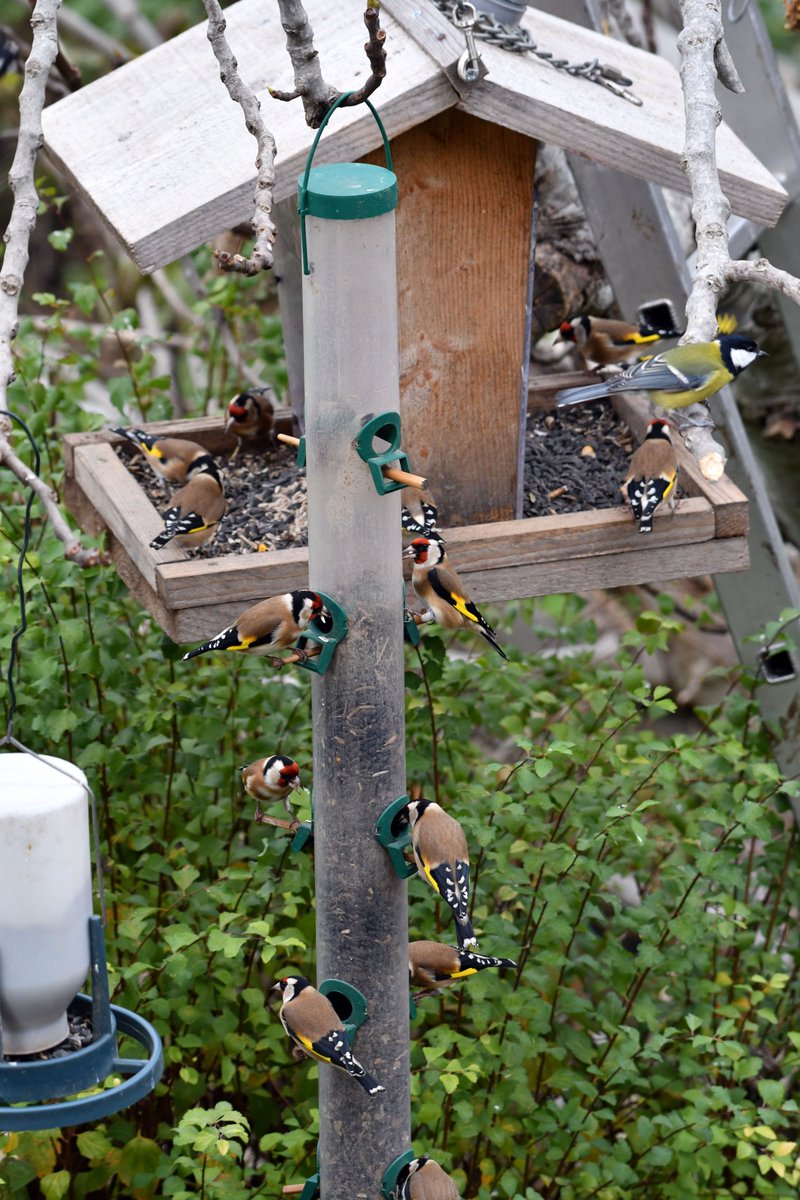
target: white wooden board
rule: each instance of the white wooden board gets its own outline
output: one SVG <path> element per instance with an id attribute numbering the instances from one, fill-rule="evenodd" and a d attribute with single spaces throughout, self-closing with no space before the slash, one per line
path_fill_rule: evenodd
<path id="1" fill-rule="evenodd" d="M 112 229 L 143 271 L 153 270 L 252 215 L 255 144 L 220 79 L 203 23 L 44 110 L 45 143 L 51 158 Z M 687 188 L 681 166 L 683 119 L 678 75 L 666 62 L 590 31 L 529 9 L 525 22 L 539 45 L 574 61 L 599 57 L 627 73 L 645 104 L 639 110 L 600 87 L 556 71 L 530 55 L 516 55 L 482 44 L 488 79 L 456 92 L 445 72 L 464 47 L 463 39 L 427 0 L 384 0 L 382 23 L 387 33 L 388 75 L 374 98 L 391 137 L 456 104 L 477 116 L 577 152 L 634 175 L 677 188 Z M 242 76 L 262 100 L 262 112 L 278 143 L 276 200 L 293 194 L 314 133 L 305 126 L 301 102 L 281 103 L 268 96 L 267 85 L 292 90 L 291 71 L 275 0 L 241 0 L 225 10 L 229 37 Z M 332 5 L 323 0 L 306 0 L 326 79 L 343 90 L 361 86 L 369 70 L 364 53 L 363 0 Z M 723 183 L 736 213 L 773 226 L 786 202 L 786 192 L 724 125 L 717 140 Z M 363 107 L 335 114 L 315 162 L 355 159 L 381 143 L 377 126 Z"/>

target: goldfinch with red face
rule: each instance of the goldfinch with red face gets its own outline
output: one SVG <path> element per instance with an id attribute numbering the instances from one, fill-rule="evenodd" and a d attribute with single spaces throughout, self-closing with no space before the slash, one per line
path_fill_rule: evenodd
<path id="1" fill-rule="evenodd" d="M 471 951 L 432 941 L 421 940 L 409 942 L 409 969 L 410 987 L 419 989 L 414 996 L 415 1001 L 425 996 L 438 994 L 443 988 L 460 982 L 472 975 L 488 968 L 516 968 L 517 964 L 510 959 L 479 955 Z"/>
<path id="2" fill-rule="evenodd" d="M 422 623 L 436 622 L 445 628 L 469 628 L 480 634 L 504 660 L 508 657 L 497 642 L 494 631 L 488 624 L 470 598 L 458 576 L 449 563 L 443 541 L 437 533 L 415 538 L 403 554 L 413 559 L 412 584 L 417 597 L 426 608 L 420 617 Z"/>
<path id="3" fill-rule="evenodd" d="M 233 433 L 243 442 L 254 442 L 268 439 L 272 440 L 274 416 L 274 395 L 270 387 L 249 389 L 232 399 L 228 406 L 225 430 Z"/>
<path id="4" fill-rule="evenodd" d="M 280 799 L 293 821 L 294 814 L 288 799 L 291 792 L 301 787 L 298 764 L 294 760 L 285 756 L 274 754 L 251 763 L 241 768 L 241 778 L 244 791 L 257 801 L 254 820 L 259 821 L 262 816 L 260 801 L 271 803 Z"/>
<path id="5" fill-rule="evenodd" d="M 649 422 L 645 439 L 632 456 L 628 473 L 622 490 L 630 506 L 634 519 L 639 521 L 639 533 L 652 533 L 654 514 L 659 505 L 666 499 L 673 508 L 678 475 L 678 464 L 671 438 L 669 422 L 662 419 L 654 419 Z"/>
<path id="6" fill-rule="evenodd" d="M 325 616 L 326 612 L 322 599 L 314 592 L 306 590 L 296 590 L 285 594 L 269 598 L 248 609 L 231 625 L 206 642 L 184 655 L 182 661 L 216 650 L 245 652 L 258 655 L 266 655 L 277 649 L 290 647 L 306 628 L 312 619 Z"/>
<path id="7" fill-rule="evenodd" d="M 307 1055 L 345 1071 L 371 1096 L 386 1090 L 356 1059 L 351 1052 L 347 1033 L 331 1002 L 311 985 L 303 976 L 287 976 L 272 987 L 281 993 L 283 1000 L 279 1015 L 287 1034 Z"/>
<path id="8" fill-rule="evenodd" d="M 560 407 L 591 401 L 629 391 L 647 391 L 656 405 L 668 409 L 685 407 L 704 400 L 732 381 L 757 359 L 766 355 L 751 338 L 736 334 L 720 334 L 713 342 L 689 343 L 674 347 L 625 369 L 622 373 L 597 384 L 562 390 L 556 393 L 556 404 Z"/>
<path id="9" fill-rule="evenodd" d="M 173 484 L 182 483 L 198 469 L 209 463 L 214 466 L 214 459 L 206 449 L 198 443 L 184 439 L 158 436 L 136 428 L 129 429 L 118 427 L 109 431 L 126 438 L 141 451 L 145 460 L 156 476 L 166 483 Z"/>
<path id="10" fill-rule="evenodd" d="M 395 1194 L 398 1200 L 458 1200 L 459 1194 L 453 1179 L 432 1159 L 427 1156 L 420 1156 L 404 1166 L 398 1174 L 398 1182 Z"/>
<path id="11" fill-rule="evenodd" d="M 654 330 L 645 325 L 634 325 L 627 322 L 581 315 L 561 323 L 559 330 L 561 339 L 573 344 L 588 367 L 634 362 L 650 351 L 648 349 L 664 338 L 680 337 L 681 331 L 673 329 L 665 330 Z"/>
<path id="12" fill-rule="evenodd" d="M 173 539 L 183 548 L 194 548 L 208 542 L 215 534 L 217 527 L 227 508 L 221 477 L 209 455 L 208 461 L 202 459 L 191 470 L 188 482 L 174 494 L 172 506 L 164 513 L 165 528 L 150 543 L 151 548 L 160 549 Z"/>
<path id="13" fill-rule="evenodd" d="M 411 842 L 418 873 L 446 902 L 454 915 L 459 950 L 478 944 L 468 914 L 469 894 L 469 854 L 466 839 L 460 824 L 436 803 L 421 799 L 409 802 L 406 809 L 411 833 Z"/>

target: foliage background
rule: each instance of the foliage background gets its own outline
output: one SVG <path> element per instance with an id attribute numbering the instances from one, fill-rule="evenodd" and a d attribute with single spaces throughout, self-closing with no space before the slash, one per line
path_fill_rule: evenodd
<path id="1" fill-rule="evenodd" d="M 485 974 L 422 1005 L 411 1031 L 415 1147 L 435 1153 L 468 1196 L 540 1197 L 549 1200 L 795 1197 L 800 1179 L 797 1137 L 798 997 L 795 833 L 786 806 L 795 784 L 781 782 L 747 682 L 728 677 L 723 701 L 691 723 L 674 724 L 670 695 L 644 682 L 643 654 L 669 646 L 681 627 L 666 596 L 655 613 L 639 613 L 615 663 L 600 662 L 580 598 L 554 597 L 515 608 L 536 631 L 539 649 L 503 667 L 447 655 L 436 633 L 427 633 L 422 654 L 433 712 L 414 655 L 408 657 L 409 780 L 419 780 L 459 816 L 472 848 L 476 924 L 485 950 L 517 958 L 517 973 Z M 0 1136 L 0 1197 L 269 1197 L 315 1170 L 317 1066 L 293 1060 L 266 988 L 289 966 L 313 974 L 314 908 L 312 864 L 272 830 L 256 829 L 239 787 L 237 766 L 274 749 L 310 763 L 309 694 L 306 678 L 266 675 L 258 661 L 198 661 L 189 669 L 108 568 L 79 572 L 40 525 L 24 562 L 31 621 L 18 658 L 16 735 L 35 750 L 61 754 L 84 767 L 100 800 L 113 1000 L 152 1019 L 165 1043 L 165 1078 L 149 1099 L 93 1127 Z M 85 403 L 101 397 L 129 417 L 204 411 L 241 383 L 242 350 L 279 391 L 286 380 L 270 282 L 222 279 L 204 249 L 156 281 L 142 282 L 106 242 L 90 216 L 44 176 L 40 221 L 10 403 L 29 423 L 44 452 L 47 476 L 59 488 L 62 433 L 104 423 Z M 13 602 L 24 498 L 4 486 L 0 506 L 0 570 Z M 449 926 L 420 883 L 410 882 L 412 935 L 448 938 Z M 141 5 L 167 37 L 199 16 L 190 6 L 153 3 Z M 76 8 L 123 40 L 128 32 L 98 1 L 83 0 Z M 3 669 L 18 614 L 12 601 L 2 613 Z M 109 65 L 74 45 L 87 79 Z M 11 113 L 19 81 L 5 76 L 0 101 Z M 640 904 L 623 904 L 620 880 L 637 882 Z M 431 769 L 431 721 L 438 729 L 440 778 Z M 148 302 L 158 308 L 159 329 L 147 329 Z"/>

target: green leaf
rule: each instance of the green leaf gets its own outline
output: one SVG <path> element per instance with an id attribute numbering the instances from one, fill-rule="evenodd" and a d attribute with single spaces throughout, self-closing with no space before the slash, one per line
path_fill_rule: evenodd
<path id="1" fill-rule="evenodd" d="M 129 1186 L 136 1178 L 138 1183 L 149 1182 L 153 1177 L 157 1168 L 163 1157 L 163 1152 L 155 1141 L 137 1134 L 123 1147 L 117 1167 L 117 1173 L 122 1182 Z"/>
<path id="2" fill-rule="evenodd" d="M 52 1174 L 46 1175 L 40 1179 L 39 1183 L 43 1194 L 46 1200 L 58 1200 L 67 1195 L 70 1187 L 71 1177 L 70 1172 L 66 1170 L 60 1170 Z"/>
<path id="3" fill-rule="evenodd" d="M 91 1129 L 78 1134 L 76 1141 L 80 1152 L 89 1160 L 103 1159 L 112 1150 L 113 1142 L 100 1130 Z"/>

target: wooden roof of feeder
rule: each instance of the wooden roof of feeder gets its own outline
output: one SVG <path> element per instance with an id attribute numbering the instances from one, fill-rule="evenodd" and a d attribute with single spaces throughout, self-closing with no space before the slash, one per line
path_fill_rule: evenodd
<path id="1" fill-rule="evenodd" d="M 87 201 L 95 206 L 143 272 L 153 271 L 252 215 L 255 143 L 220 81 L 203 23 L 45 109 L 43 120 L 46 149 Z M 391 138 L 453 107 L 507 129 L 577 152 L 622 172 L 687 192 L 681 161 L 684 135 L 683 105 L 677 72 L 663 59 L 529 8 L 522 22 L 540 46 L 574 61 L 607 60 L 633 80 L 632 90 L 644 103 L 638 108 L 601 87 L 554 69 L 531 54 L 515 54 L 482 42 L 478 46 L 489 76 L 475 86 L 458 81 L 454 66 L 465 47 L 464 36 L 427 0 L 382 0 L 388 59 L 387 75 L 374 99 Z M 228 39 L 238 60 L 240 74 L 262 100 L 262 113 L 277 142 L 275 199 L 293 195 L 314 134 L 306 125 L 301 104 L 273 101 L 266 85 L 292 89 L 291 69 L 276 5 L 259 0 L 241 0 L 225 10 Z M 724 123 L 718 131 L 717 150 L 722 185 L 736 214 L 774 226 L 788 198 L 784 189 Z M 362 30 L 326 0 L 306 0 L 325 77 L 345 89 L 363 82 L 367 69 L 361 45 Z M 364 107 L 341 110 L 322 141 L 314 162 L 357 159 L 381 143 L 377 127 Z M 491 179 L 483 182 L 490 200 Z"/>
<path id="2" fill-rule="evenodd" d="M 645 546 L 623 509 L 514 521 L 521 511 L 531 295 L 532 189 L 536 140 L 546 141 L 649 181 L 687 191 L 683 167 L 683 104 L 677 72 L 664 60 L 530 8 L 522 20 L 539 46 L 572 61 L 607 61 L 632 80 L 631 90 L 644 102 L 639 108 L 601 87 L 553 68 L 537 58 L 478 43 L 487 75 L 474 85 L 461 82 L 455 70 L 465 39 L 429 0 L 382 0 L 388 73 L 374 99 L 390 138 L 401 198 L 397 214 L 399 336 L 403 449 L 434 490 L 444 529 L 452 529 L 452 558 L 478 600 L 747 568 L 746 500 L 727 480 L 709 489 L 695 480 L 674 521 L 661 522 Z M 220 81 L 203 23 L 44 110 L 47 151 L 145 271 L 155 270 L 252 215 L 255 142 Z M 305 581 L 305 550 L 195 560 L 173 544 L 156 554 L 146 546 L 157 514 L 134 482 L 123 484 L 124 469 L 100 434 L 79 437 L 68 453 L 71 506 L 86 527 L 108 526 L 119 571 L 171 635 L 182 642 L 211 635 L 250 602 Z M 227 35 L 243 77 L 262 99 L 262 113 L 277 142 L 275 199 L 291 206 L 312 139 L 300 104 L 272 101 L 266 87 L 292 88 L 291 70 L 276 4 L 242 0 L 226 9 Z M 771 227 L 788 199 L 781 185 L 724 124 L 716 140 L 721 179 L 735 213 Z M 361 29 L 326 0 L 305 0 L 326 79 L 344 89 L 361 85 L 367 74 Z M 318 147 L 315 163 L 382 157 L 379 131 L 371 115 L 362 106 L 337 111 Z M 205 434 L 187 432 L 215 447 L 221 435 L 211 422 Z M 282 263 L 280 294 L 293 285 Z"/>

